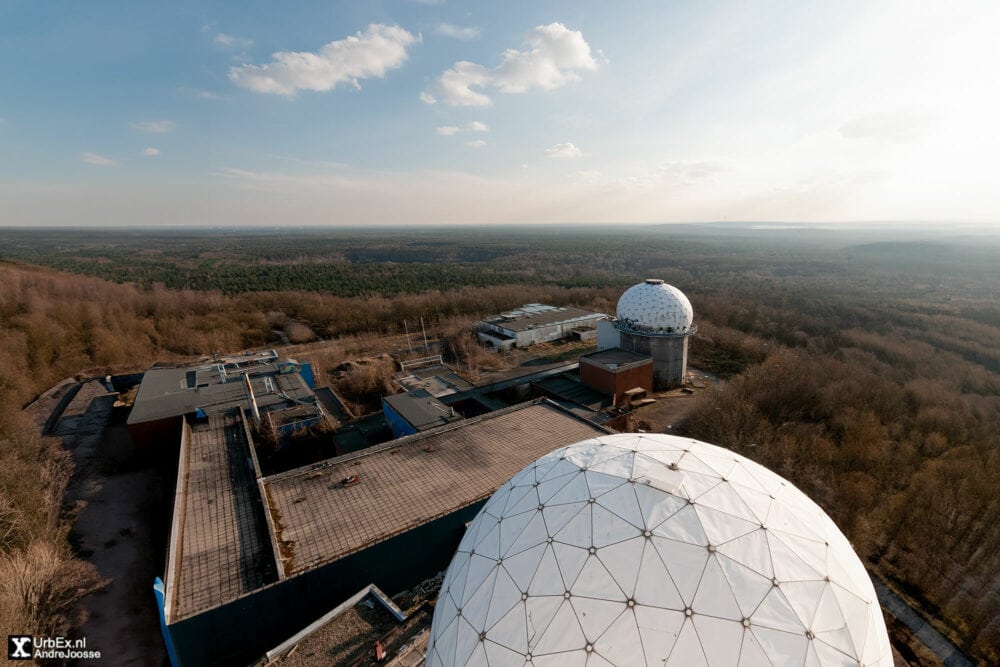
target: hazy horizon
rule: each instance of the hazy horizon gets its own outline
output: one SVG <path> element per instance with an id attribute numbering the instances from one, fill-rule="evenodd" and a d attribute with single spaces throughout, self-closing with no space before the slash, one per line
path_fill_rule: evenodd
<path id="1" fill-rule="evenodd" d="M 0 227 L 84 226 L 188 226 L 231 227 L 420 224 L 661 224 L 727 220 L 844 225 L 952 225 L 988 229 L 997 224 L 1000 202 L 990 160 L 1000 149 L 1000 97 L 994 81 L 1000 58 L 994 36 L 1000 26 L 1000 5 L 982 0 L 942 4 L 889 1 L 742 3 L 729 0 L 691 5 L 646 1 L 620 6 L 594 2 L 498 5 L 438 0 L 389 0 L 374 3 L 308 2 L 288 6 L 182 2 L 159 6 L 12 2 L 0 9 L 0 49 L 5 92 L 0 108 Z"/>

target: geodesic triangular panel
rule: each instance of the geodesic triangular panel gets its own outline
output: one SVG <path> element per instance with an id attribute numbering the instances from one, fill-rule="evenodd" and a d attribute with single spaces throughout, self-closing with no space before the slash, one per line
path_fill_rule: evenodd
<path id="1" fill-rule="evenodd" d="M 626 434 L 601 437 L 555 451 L 525 469 L 497 491 L 470 525 L 446 574 L 434 616 L 427 665 L 709 665 L 892 665 L 888 638 L 871 581 L 848 542 L 821 509 L 787 481 L 733 452 L 699 442 L 666 435 Z"/>
<path id="2" fill-rule="evenodd" d="M 617 304 L 617 317 L 619 322 L 627 328 L 635 331 L 654 333 L 684 333 L 690 329 L 693 319 L 693 310 L 689 300 L 680 290 L 659 280 L 651 279 L 630 288 L 623 293 Z"/>

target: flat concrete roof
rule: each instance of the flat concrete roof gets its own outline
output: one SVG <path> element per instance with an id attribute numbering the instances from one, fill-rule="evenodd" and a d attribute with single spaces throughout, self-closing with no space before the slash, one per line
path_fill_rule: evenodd
<path id="1" fill-rule="evenodd" d="M 445 366 L 422 368 L 407 372 L 398 373 L 394 378 L 406 391 L 412 391 L 418 389 L 425 389 L 433 396 L 438 398 L 474 388 L 474 386 L 449 368 Z"/>
<path id="2" fill-rule="evenodd" d="M 405 420 L 418 431 L 424 431 L 462 419 L 453 409 L 447 406 L 424 389 L 417 390 L 385 397 L 384 401 L 388 405 Z"/>
<path id="3" fill-rule="evenodd" d="M 225 412 L 237 407 L 244 408 L 250 406 L 242 375 L 249 374 L 258 406 L 264 408 L 289 402 L 282 394 L 293 399 L 291 403 L 304 400 L 314 394 L 298 373 L 280 374 L 277 363 L 263 363 L 248 367 L 234 368 L 227 372 L 225 379 L 215 366 L 152 368 L 145 373 L 128 419 L 129 425 L 169 418 L 191 413 L 200 408 L 208 414 Z"/>
<path id="4" fill-rule="evenodd" d="M 636 365 L 640 365 L 644 363 L 652 363 L 651 357 L 619 348 L 611 348 L 581 355 L 581 361 L 586 361 L 608 367 L 612 371 L 617 367 Z"/>
<path id="5" fill-rule="evenodd" d="M 559 399 L 587 408 L 593 412 L 588 414 L 588 418 L 597 418 L 596 412 L 603 408 L 611 405 L 611 397 L 592 388 L 575 379 L 571 379 L 563 375 L 558 375 L 541 380 L 536 384 L 541 390 Z"/>
<path id="6" fill-rule="evenodd" d="M 549 310 L 541 310 L 534 312 L 513 311 L 509 314 L 502 314 L 487 318 L 483 322 L 512 331 L 523 331 L 534 328 L 577 321 L 584 321 L 590 319 L 600 319 L 606 317 L 605 314 L 574 307 L 554 307 Z"/>
<path id="7" fill-rule="evenodd" d="M 548 400 L 513 407 L 398 440 L 360 452 L 266 478 L 264 482 L 269 498 L 269 511 L 282 519 L 278 540 L 283 543 L 282 552 L 294 555 L 281 564 L 284 577 L 326 564 L 486 498 L 528 464 L 554 449 L 611 432 L 569 413 Z M 357 484 L 344 486 L 338 482 L 355 474 L 360 477 Z"/>
<path id="8" fill-rule="evenodd" d="M 170 550 L 167 566 L 167 587 L 168 623 L 172 623 L 233 600 L 276 579 L 276 568 L 255 475 L 249 464 L 250 456 L 241 413 L 233 412 L 209 416 L 207 423 L 194 426 L 186 443 L 181 448 Z"/>

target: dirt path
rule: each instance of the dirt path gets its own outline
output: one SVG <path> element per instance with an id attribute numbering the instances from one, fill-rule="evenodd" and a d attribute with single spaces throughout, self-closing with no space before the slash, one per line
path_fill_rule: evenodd
<path id="1" fill-rule="evenodd" d="M 711 386 L 718 384 L 719 378 L 704 371 L 689 367 L 688 374 L 695 382 L 687 387 L 690 393 L 678 389 L 653 394 L 658 400 L 654 403 L 637 409 L 632 412 L 631 427 L 649 432 L 675 434 L 677 429 L 694 410 Z"/>
<path id="2" fill-rule="evenodd" d="M 162 492 L 162 475 L 149 465 L 139 465 L 131 456 L 130 444 L 124 423 L 115 423 L 113 405 L 116 394 L 109 394 L 99 381 L 86 382 L 55 425 L 55 433 L 72 453 L 78 470 L 67 493 L 67 502 L 84 504 L 69 536 L 80 556 L 94 564 L 102 576 L 111 580 L 106 588 L 82 599 L 81 610 L 86 619 L 78 631 L 86 639 L 88 647 L 101 651 L 103 658 L 94 665 L 166 665 L 166 660 L 152 586 L 156 571 L 155 535 L 157 499 Z"/>
<path id="3" fill-rule="evenodd" d="M 939 657 L 946 667 L 973 667 L 974 663 L 970 660 L 953 644 L 932 626 L 918 613 L 880 581 L 873 578 L 874 583 L 881 606 L 906 626 L 913 634 L 919 640 Z"/>

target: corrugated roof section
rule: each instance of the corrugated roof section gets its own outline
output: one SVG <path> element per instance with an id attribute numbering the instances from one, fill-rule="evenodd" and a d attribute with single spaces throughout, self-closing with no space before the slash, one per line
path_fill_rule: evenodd
<path id="1" fill-rule="evenodd" d="M 281 516 L 284 527 L 279 539 L 294 546 L 294 559 L 284 564 L 285 576 L 335 560 L 489 496 L 513 474 L 534 459 L 558 447 L 609 432 L 605 429 L 572 415 L 547 400 L 534 404 L 524 405 L 402 439 L 374 449 L 265 479 L 272 511 Z M 357 484 L 340 483 L 352 475 L 358 475 Z"/>

